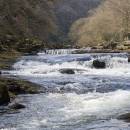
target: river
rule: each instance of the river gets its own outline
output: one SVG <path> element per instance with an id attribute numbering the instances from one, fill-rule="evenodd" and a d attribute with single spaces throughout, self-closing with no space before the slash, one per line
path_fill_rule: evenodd
<path id="1" fill-rule="evenodd" d="M 130 65 L 128 62 L 127 54 L 125 53 L 98 54 L 94 53 L 90 54 L 72 54 L 73 50 L 50 50 L 45 53 L 41 52 L 34 56 L 25 56 L 21 58 L 18 62 L 13 65 L 13 70 L 9 71 L 10 74 L 14 76 L 19 76 L 19 77 L 41 85 L 46 91 L 45 93 L 33 95 L 21 95 L 16 99 L 20 102 L 26 105 L 26 108 L 21 110 L 17 113 L 8 114 L 4 114 L 0 116 L 0 126 L 1 130 L 130 130 L 130 124 L 120 120 L 116 120 L 118 116 L 125 113 L 130 112 Z M 105 61 L 106 65 L 106 69 L 96 69 L 92 67 L 93 60 L 98 59 Z M 59 71 L 67 68 L 74 70 L 76 74 L 64 74 Z"/>

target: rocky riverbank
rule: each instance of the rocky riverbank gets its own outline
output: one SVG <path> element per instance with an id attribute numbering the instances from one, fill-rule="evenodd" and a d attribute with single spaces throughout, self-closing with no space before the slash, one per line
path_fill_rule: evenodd
<path id="1" fill-rule="evenodd" d="M 40 92 L 40 86 L 36 84 L 26 81 L 16 78 L 18 77 L 12 78 L 8 77 L 1 74 L 0 74 L 0 105 L 6 105 L 13 101 L 17 95 L 22 94 L 35 94 Z M 14 62 L 15 63 L 18 59 L 18 58 L 22 56 L 23 54 L 20 53 L 13 50 L 14 51 L 11 51 L 7 52 L 7 51 L 0 54 L 0 73 L 1 73 L 1 70 L 10 70 Z M 61 70 L 60 69 L 61 73 L 65 73 L 74 74 L 73 70 Z"/>
<path id="2" fill-rule="evenodd" d="M 13 100 L 17 95 L 22 94 L 35 94 L 40 93 L 40 86 L 37 85 L 30 82 L 19 79 L 15 79 L 6 77 L 0 77 L 0 96 L 1 94 L 0 99 L 0 105 L 5 104 Z"/>
<path id="3" fill-rule="evenodd" d="M 4 76 L 1 73 L 0 78 L 0 105 L 6 105 L 13 101 L 17 95 L 22 94 L 35 94 L 40 92 L 40 86 L 27 81 L 22 80 L 17 78 L 17 79 L 12 78 Z M 18 58 L 22 55 L 20 53 L 16 52 L 12 51 L 14 52 L 8 52 L 0 54 L 0 70 L 8 69 L 12 69 L 11 68 L 14 62 L 16 62 L 17 58 Z"/>

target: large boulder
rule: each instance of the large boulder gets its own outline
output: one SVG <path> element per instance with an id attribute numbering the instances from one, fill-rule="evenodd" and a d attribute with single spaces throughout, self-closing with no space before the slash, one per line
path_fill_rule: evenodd
<path id="1" fill-rule="evenodd" d="M 98 60 L 94 60 L 92 66 L 97 69 L 102 69 L 106 68 L 106 63 L 103 61 Z"/>
<path id="2" fill-rule="evenodd" d="M 1 84 L 0 85 L 0 105 L 8 104 L 10 102 L 10 98 L 7 87 L 5 85 Z"/>
<path id="3" fill-rule="evenodd" d="M 75 74 L 74 70 L 72 69 L 63 69 L 59 70 L 61 72 L 59 73 L 66 74 Z"/>
<path id="4" fill-rule="evenodd" d="M 130 122 L 130 113 L 126 113 L 126 114 L 121 115 L 117 118 L 120 120 L 123 120 L 127 122 Z"/>
<path id="5" fill-rule="evenodd" d="M 30 82 L 22 80 L 7 79 L 5 81 L 7 85 L 9 92 L 10 92 L 16 95 L 23 94 L 36 94 L 40 93 L 40 86 Z"/>

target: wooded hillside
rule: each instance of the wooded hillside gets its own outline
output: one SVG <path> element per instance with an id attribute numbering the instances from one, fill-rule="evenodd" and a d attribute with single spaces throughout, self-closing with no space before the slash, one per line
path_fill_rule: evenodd
<path id="1" fill-rule="evenodd" d="M 41 39 L 46 39 L 49 33 L 54 33 L 54 32 L 56 29 L 55 20 L 52 9 L 53 3 L 49 0 L 0 0 L 0 37 L 2 37 L 6 35 L 14 35 L 18 37 L 24 37 L 22 36 L 29 37 L 37 37 Z"/>
<path id="2" fill-rule="evenodd" d="M 110 44 L 123 42 L 129 33 L 130 31 L 130 0 L 105 0 L 97 9 L 90 13 L 90 16 L 79 20 L 75 22 L 71 28 L 71 30 L 69 36 L 71 37 L 72 41 L 76 43 L 81 46 L 95 46 L 99 44 L 102 44 L 106 46 Z"/>
<path id="3" fill-rule="evenodd" d="M 0 0 L 0 50 L 7 50 L 7 48 L 15 49 L 19 51 L 24 51 L 24 52 L 28 51 L 25 49 L 32 50 L 36 50 L 45 46 L 44 43 L 49 43 L 46 47 L 53 48 L 51 47 L 58 48 L 63 47 L 65 42 L 68 41 L 68 33 L 71 26 L 73 22 L 74 22 L 78 19 L 86 16 L 87 17 L 89 13 L 88 12 L 94 8 L 98 6 L 101 0 L 48 0 Z"/>
<path id="4" fill-rule="evenodd" d="M 57 24 L 59 28 L 60 37 L 61 41 L 62 41 L 66 40 L 68 33 L 73 22 L 74 22 L 80 18 L 87 17 L 89 13 L 90 10 L 91 12 L 91 10 L 99 5 L 101 0 L 59 0 L 56 5 L 55 8 L 56 15 L 57 19 Z"/>

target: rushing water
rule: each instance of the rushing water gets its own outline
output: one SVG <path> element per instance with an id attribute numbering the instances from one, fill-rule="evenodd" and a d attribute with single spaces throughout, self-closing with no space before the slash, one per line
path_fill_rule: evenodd
<path id="1" fill-rule="evenodd" d="M 20 77 L 36 83 L 42 85 L 46 93 L 35 95 L 29 95 L 19 96 L 18 100 L 26 105 L 26 109 L 21 110 L 20 113 L 6 114 L 0 116 L 0 128 L 4 130 L 69 130 L 130 130 L 130 124 L 115 119 L 120 115 L 130 111 L 130 65 L 128 62 L 127 54 L 124 53 L 120 54 L 72 54 L 72 50 L 51 50 L 45 53 L 40 53 L 36 56 L 26 56 L 22 58 L 16 63 L 14 65 L 14 70 L 10 71 L 9 73 Z M 106 62 L 106 69 L 95 69 L 91 66 L 94 59 L 99 59 Z M 75 70 L 75 74 L 69 75 L 60 73 L 60 69 L 67 69 L 67 68 Z"/>

